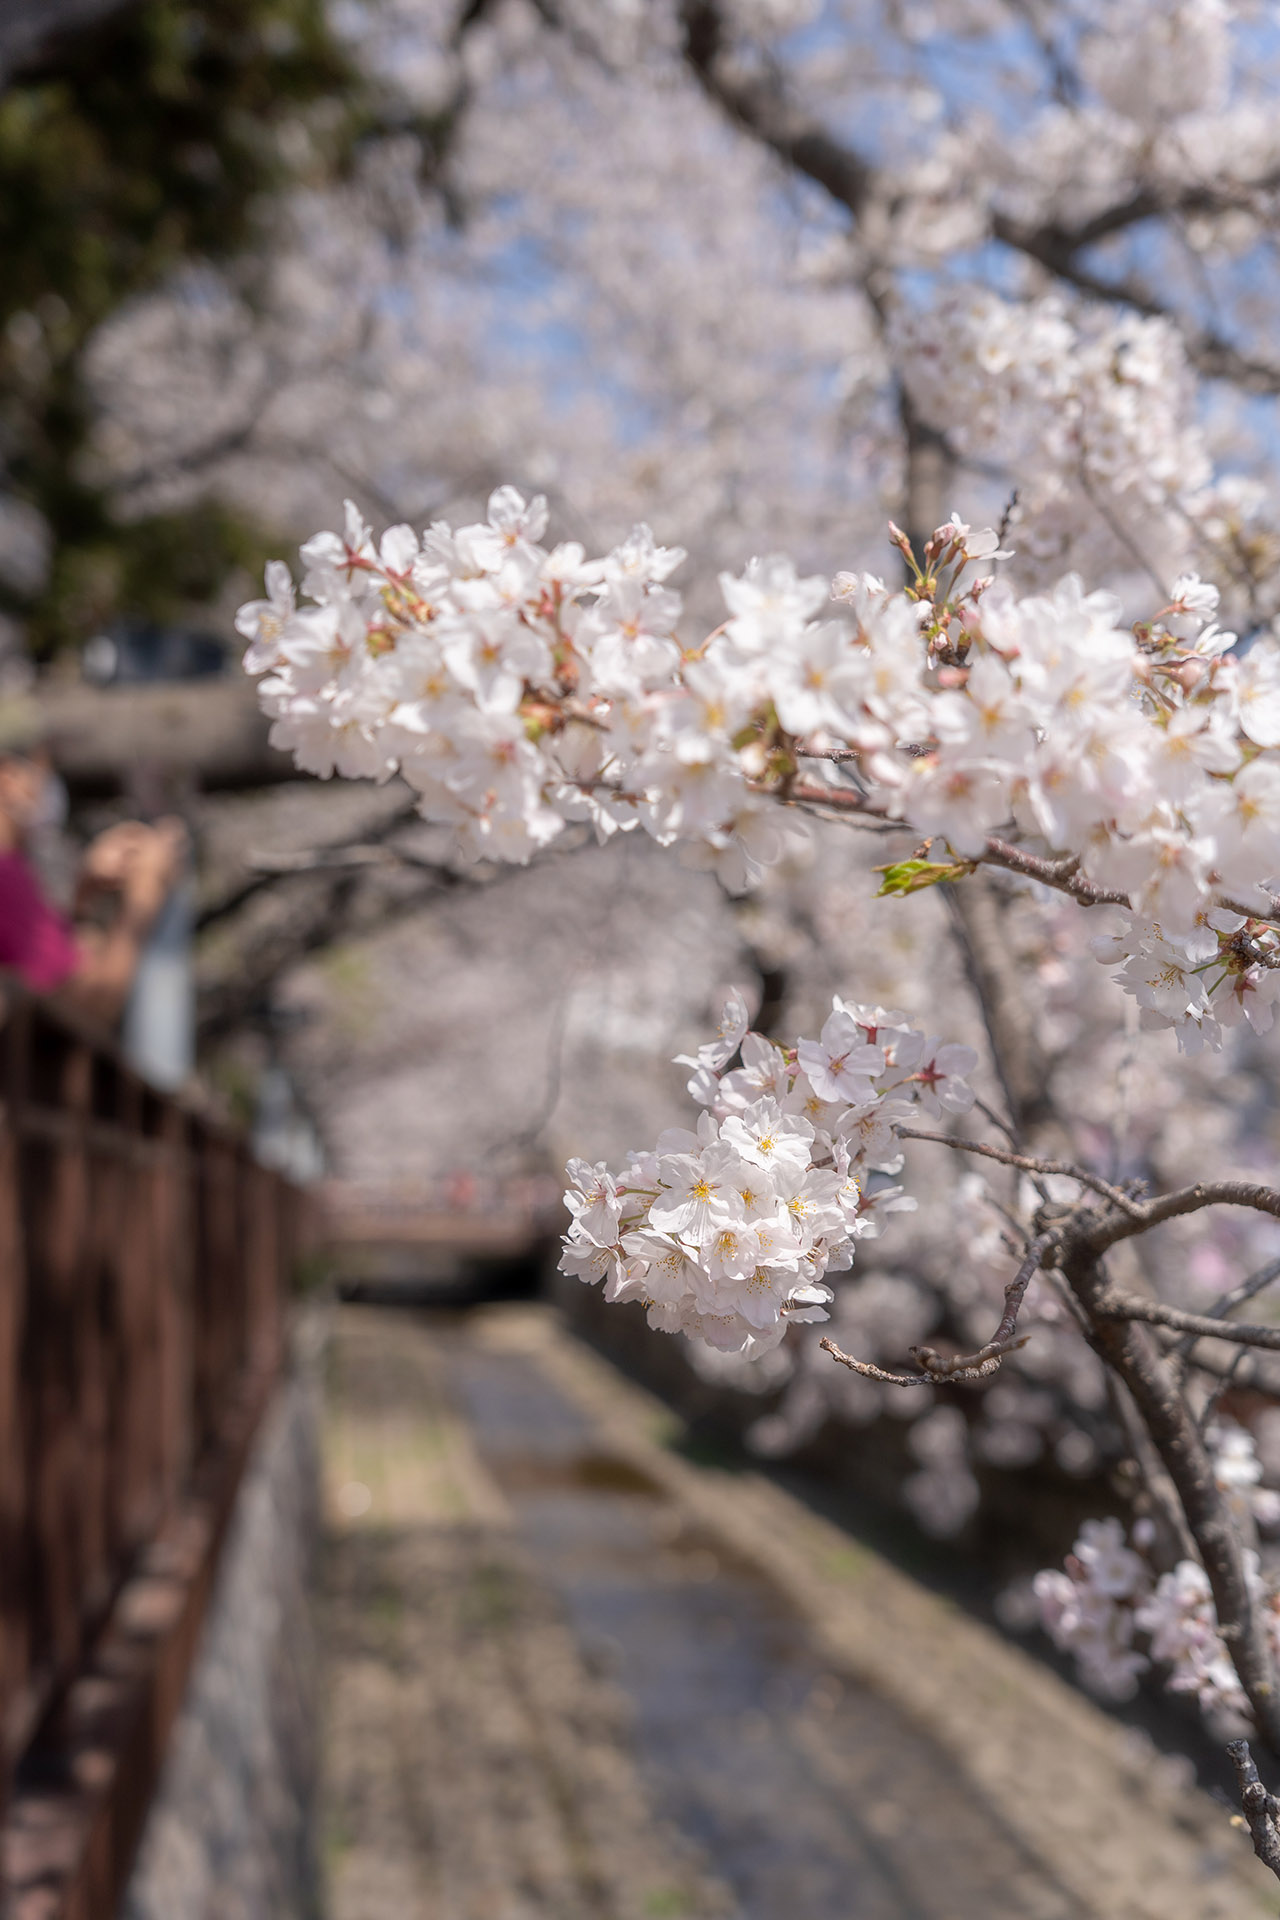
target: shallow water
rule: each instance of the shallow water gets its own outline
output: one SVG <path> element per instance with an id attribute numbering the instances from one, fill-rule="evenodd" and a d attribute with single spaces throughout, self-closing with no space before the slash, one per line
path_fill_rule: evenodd
<path id="1" fill-rule="evenodd" d="M 755 1569 L 729 1559 L 688 1526 L 661 1490 L 596 1448 L 588 1422 L 524 1356 L 489 1350 L 451 1337 L 450 1381 L 486 1464 L 507 1495 L 541 1576 L 556 1593 L 587 1656 L 627 1697 L 642 1774 L 658 1812 L 684 1830 L 733 1893 L 741 1920 L 1037 1920 L 1065 1920 L 1079 1910 L 1067 1893 L 1048 1885 L 993 1809 L 960 1783 L 929 1736 L 870 1689 L 825 1665 L 796 1615 Z"/>

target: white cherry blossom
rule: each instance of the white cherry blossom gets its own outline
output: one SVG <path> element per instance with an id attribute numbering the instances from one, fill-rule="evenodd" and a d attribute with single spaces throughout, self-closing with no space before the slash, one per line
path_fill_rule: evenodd
<path id="1" fill-rule="evenodd" d="M 962 1111 L 960 1071 L 977 1066 L 973 1050 L 929 1041 L 900 1014 L 837 999 L 823 1032 L 859 1054 L 858 1103 L 851 1106 L 839 1092 L 810 1119 L 797 1093 L 810 1084 L 799 1063 L 811 1043 L 785 1050 L 741 1026 L 745 1016 L 741 995 L 730 995 L 717 1037 L 697 1051 L 694 1092 L 706 1104 L 695 1130 L 667 1128 L 650 1151 L 631 1155 L 622 1174 L 574 1160 L 566 1202 L 571 1218 L 561 1268 L 591 1285 L 603 1281 L 610 1301 L 641 1300 L 655 1329 L 683 1333 L 723 1351 L 757 1355 L 777 1344 L 789 1324 L 825 1319 L 832 1292 L 826 1277 L 850 1268 L 857 1240 L 873 1237 L 887 1218 L 915 1203 L 901 1188 L 866 1176 L 896 1172 L 903 1157 L 893 1132 L 945 1080 Z"/>
<path id="2" fill-rule="evenodd" d="M 1085 901 L 1102 891 L 1127 899 L 1127 921 L 1105 952 L 1148 1028 L 1173 1027 L 1184 1049 L 1220 1044 L 1222 1029 L 1246 1018 L 1260 1032 L 1271 1023 L 1280 941 L 1269 883 L 1280 871 L 1280 719 L 1280 643 L 1262 635 L 1241 661 L 1218 635 L 1203 656 L 1186 650 L 1213 604 L 1205 583 L 1185 577 L 1154 619 L 1125 627 L 1117 600 L 1070 577 L 1025 600 L 973 568 L 993 556 L 990 538 L 953 521 L 932 536 L 933 573 L 896 595 L 868 575 L 844 580 L 835 603 L 854 617 L 816 620 L 827 590 L 776 555 L 722 580 L 730 617 L 696 646 L 681 633 L 681 597 L 665 582 L 682 555 L 657 548 L 645 527 L 603 559 L 540 547 L 546 507 L 500 487 L 484 524 L 374 535 L 352 508 L 344 535 L 320 534 L 303 549 L 313 606 L 294 608 L 288 579 L 273 564 L 267 597 L 241 611 L 274 740 L 314 773 L 383 779 L 402 771 L 427 817 L 453 829 L 461 857 L 526 861 L 579 821 L 604 838 L 636 828 L 714 868 L 734 891 L 754 884 L 800 826 L 789 799 L 859 812 L 925 835 L 939 876 L 998 854 L 1003 864 L 1054 862 Z M 870 1031 L 838 1007 L 797 1058 L 809 1101 L 866 1107 L 885 1059 Z M 928 1076 L 930 1110 L 964 1111 L 966 1062 L 941 1056 L 911 1065 Z M 690 1060 L 699 1099 L 745 1032 L 746 1007 L 732 1000 L 723 1033 Z M 798 1084 L 779 1097 L 776 1063 L 757 1089 L 798 1113 Z M 750 1105 L 745 1081 L 725 1097 Z"/>

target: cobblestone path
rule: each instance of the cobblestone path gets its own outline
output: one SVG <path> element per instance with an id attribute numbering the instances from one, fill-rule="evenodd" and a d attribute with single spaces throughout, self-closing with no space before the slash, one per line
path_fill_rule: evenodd
<path id="1" fill-rule="evenodd" d="M 639 1395 L 593 1359 L 575 1360 L 535 1308 L 446 1319 L 345 1307 L 332 1346 L 327 1448 L 327 1848 L 331 1920 L 712 1920 L 1145 1920 L 1203 1920 L 1268 1912 L 1222 1821 L 1221 1857 L 1184 1811 L 1136 1807 L 1131 1818 L 1169 1826 L 1118 1848 L 1088 1796 L 1107 1792 L 1106 1767 L 1082 1794 L 1081 1822 L 1097 1836 L 1100 1889 L 1061 1839 L 1045 1845 L 963 1769 L 924 1719 L 876 1682 L 877 1649 L 844 1663 L 768 1570 L 698 1513 L 696 1467 L 679 1466 L 692 1491 L 644 1464 L 653 1436 L 623 1446 L 607 1415 L 622 1398 L 653 1425 Z M 575 1368 L 586 1366 L 594 1395 L 575 1390 Z M 1081 1770 L 1109 1750 L 1080 1746 Z"/>

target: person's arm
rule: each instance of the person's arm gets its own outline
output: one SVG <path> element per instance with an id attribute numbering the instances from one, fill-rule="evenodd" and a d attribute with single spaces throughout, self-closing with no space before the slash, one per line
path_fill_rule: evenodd
<path id="1" fill-rule="evenodd" d="M 179 870 L 186 842 L 185 830 L 178 820 L 163 820 L 154 827 L 129 822 L 102 835 L 88 850 L 77 889 L 80 903 L 106 891 L 119 894 L 118 908 L 106 926 L 80 925 L 76 930 L 78 965 L 59 990 L 59 997 L 68 1005 L 98 1022 L 110 1024 L 119 1019 L 132 984 L 141 951 Z"/>

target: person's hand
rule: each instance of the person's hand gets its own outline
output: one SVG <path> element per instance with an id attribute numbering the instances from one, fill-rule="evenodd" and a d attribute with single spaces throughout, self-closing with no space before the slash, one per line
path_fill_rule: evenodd
<path id="1" fill-rule="evenodd" d="M 86 886 L 112 890 L 121 886 L 124 873 L 140 837 L 149 831 L 142 823 L 129 821 L 108 829 L 96 836 L 85 851 L 80 868 L 80 881 Z"/>
<path id="2" fill-rule="evenodd" d="M 152 826 L 139 822 L 124 822 L 101 833 L 86 850 L 79 881 L 82 891 L 119 891 L 126 909 L 145 918 L 155 915 L 181 869 L 189 841 L 184 824 L 175 817 L 165 817 Z"/>

